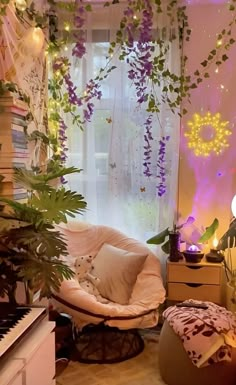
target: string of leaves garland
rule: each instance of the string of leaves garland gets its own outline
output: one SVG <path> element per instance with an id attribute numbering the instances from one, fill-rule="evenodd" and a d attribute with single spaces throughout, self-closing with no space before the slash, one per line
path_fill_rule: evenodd
<path id="1" fill-rule="evenodd" d="M 72 118 L 72 122 L 83 130 L 88 122 L 90 122 L 94 109 L 94 99 L 102 99 L 101 84 L 116 67 L 112 65 L 112 55 L 118 55 L 119 59 L 126 62 L 129 66 L 128 76 L 135 88 L 137 106 L 142 107 L 148 112 L 148 117 L 143 124 L 146 129 L 144 136 L 144 153 L 143 164 L 145 176 L 150 177 L 151 154 L 152 150 L 151 135 L 153 118 L 159 114 L 161 104 L 166 104 L 172 112 L 183 115 L 188 111 L 181 106 L 184 100 L 190 101 L 191 90 L 196 89 L 200 83 L 210 76 L 209 71 L 212 64 L 219 66 L 228 59 L 228 51 L 235 41 L 231 34 L 236 21 L 235 0 L 231 0 L 226 4 L 232 16 L 228 25 L 218 33 L 215 46 L 191 75 L 185 73 L 186 64 L 188 60 L 187 56 L 181 55 L 181 75 L 173 74 L 166 65 L 165 57 L 170 47 L 162 38 L 153 36 L 155 14 L 165 13 L 172 24 L 177 16 L 180 48 L 183 48 L 184 41 L 189 41 L 191 37 L 191 28 L 189 24 L 185 6 L 180 6 L 177 0 L 164 1 L 160 0 L 128 0 L 125 7 L 119 28 L 116 33 L 116 38 L 110 45 L 107 55 L 107 62 L 95 78 L 90 80 L 86 85 L 84 90 L 78 90 L 71 78 L 70 72 L 71 64 L 65 54 L 64 48 L 69 43 L 74 43 L 72 55 L 79 59 L 83 58 L 86 54 L 84 29 L 86 21 L 87 13 L 93 12 L 92 4 L 76 0 L 72 2 L 56 2 L 52 0 L 47 2 L 48 6 L 47 12 L 43 15 L 35 11 L 35 4 L 34 0 L 24 11 L 17 10 L 18 17 L 24 22 L 25 11 L 33 24 L 42 27 L 48 22 L 50 30 L 49 37 L 48 54 L 52 59 L 52 77 L 49 83 L 50 98 L 49 103 L 49 121 L 53 132 L 57 133 L 62 149 L 61 156 L 64 161 L 66 157 L 66 125 L 62 116 L 69 114 Z M 160 142 L 160 149 L 162 156 L 157 159 L 157 167 L 160 172 L 156 175 L 157 181 L 157 195 L 161 197 L 166 192 L 165 179 L 165 159 L 167 140 Z M 64 30 L 61 37 L 58 33 L 58 15 L 61 11 L 69 13 L 73 22 L 72 27 L 66 20 L 64 24 Z M 103 2 L 104 7 L 111 7 L 119 2 L 119 0 Z M 156 86 L 161 87 L 161 98 L 155 91 Z M 0 0 L 4 9 L 8 1 Z M 170 38 L 177 39 L 178 33 Z"/>
<path id="2" fill-rule="evenodd" d="M 57 121 L 61 121 L 60 112 L 61 107 L 64 113 L 76 106 L 82 110 L 82 116 L 76 114 L 77 109 L 73 109 L 73 122 L 83 129 L 86 122 L 90 121 L 93 112 L 94 104 L 91 100 L 101 98 L 100 84 L 108 76 L 111 71 L 115 71 L 116 67 L 112 65 L 111 57 L 118 54 L 121 61 L 125 61 L 129 65 L 128 78 L 132 81 L 136 91 L 136 102 L 139 107 L 143 106 L 149 114 L 146 120 L 143 124 L 146 129 L 144 136 L 144 157 L 143 161 L 144 175 L 148 177 L 152 176 L 150 169 L 151 164 L 152 140 L 152 126 L 153 116 L 159 114 L 161 103 L 167 104 L 174 114 L 181 106 L 184 99 L 190 99 L 190 91 L 196 88 L 204 79 L 209 77 L 208 69 L 215 61 L 218 66 L 228 59 L 226 52 L 235 41 L 231 36 L 231 31 L 235 21 L 234 0 L 229 6 L 229 10 L 233 12 L 233 17 L 228 27 L 222 30 L 217 39 L 216 48 L 211 50 L 206 60 L 201 63 L 201 70 L 195 69 L 193 76 L 185 75 L 185 68 L 188 57 L 182 56 L 180 76 L 170 72 L 165 61 L 165 56 L 169 49 L 169 45 L 163 40 L 153 36 L 155 14 L 166 12 L 172 24 L 176 14 L 180 36 L 180 47 L 182 48 L 184 40 L 190 41 L 191 31 L 186 13 L 186 7 L 178 5 L 178 1 L 169 1 L 166 8 L 164 2 L 147 0 L 138 1 L 128 0 L 127 5 L 124 9 L 124 15 L 120 22 L 120 27 L 116 34 L 116 39 L 110 45 L 107 56 L 107 65 L 100 69 L 99 74 L 86 85 L 85 94 L 77 95 L 77 89 L 71 80 L 69 72 L 70 64 L 66 58 L 55 59 L 53 68 L 54 78 L 50 84 L 50 89 L 52 93 L 52 109 L 57 104 L 58 108 Z M 76 1 L 74 7 L 62 5 L 71 11 L 75 12 L 74 24 L 77 31 L 77 40 L 72 51 L 72 55 L 80 59 L 86 54 L 84 28 L 86 20 L 86 12 L 93 12 L 92 6 Z M 160 172 L 156 175 L 157 181 L 157 194 L 160 198 L 166 191 L 165 161 L 166 147 L 168 140 L 162 135 L 157 163 L 157 168 Z M 57 88 L 58 83 L 65 86 L 67 97 L 58 95 L 62 90 Z M 160 99 L 155 91 L 156 85 L 162 88 Z M 118 3 L 117 1 L 103 3 L 105 7 Z M 185 114 L 187 109 L 181 109 L 180 114 Z M 55 113 L 49 117 L 55 122 Z M 219 44 L 223 36 L 225 44 Z M 69 32 L 68 24 L 64 27 Z M 170 38 L 177 39 L 177 35 Z M 158 51 L 154 49 L 158 45 Z M 58 104 L 58 99 L 62 102 Z"/>

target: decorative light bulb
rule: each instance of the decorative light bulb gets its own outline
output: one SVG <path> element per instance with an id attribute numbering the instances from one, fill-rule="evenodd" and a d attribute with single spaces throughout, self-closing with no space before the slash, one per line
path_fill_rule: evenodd
<path id="1" fill-rule="evenodd" d="M 231 209 L 234 217 L 236 218 L 236 195 L 234 195 L 234 196 L 231 203 Z"/>
<path id="2" fill-rule="evenodd" d="M 20 11 L 23 12 L 26 10 L 27 6 L 27 1 L 25 0 L 16 0 L 15 3 L 16 8 Z"/>

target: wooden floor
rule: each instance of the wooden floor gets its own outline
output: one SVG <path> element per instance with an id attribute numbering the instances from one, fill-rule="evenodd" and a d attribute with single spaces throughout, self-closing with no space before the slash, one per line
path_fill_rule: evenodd
<path id="1" fill-rule="evenodd" d="M 59 385 L 165 385 L 160 376 L 158 365 L 158 344 L 159 332 L 151 330 L 145 332 L 143 335 L 145 346 L 143 352 L 136 357 L 120 363 L 110 364 L 86 364 L 70 361 L 67 367 L 58 375 L 56 384 Z"/>

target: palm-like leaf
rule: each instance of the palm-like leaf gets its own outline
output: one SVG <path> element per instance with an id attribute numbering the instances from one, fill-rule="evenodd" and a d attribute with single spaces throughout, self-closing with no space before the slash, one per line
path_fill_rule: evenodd
<path id="1" fill-rule="evenodd" d="M 3 297 L 7 295 L 11 301 L 11 302 L 15 302 L 15 298 L 14 298 L 16 286 L 16 283 L 18 279 L 17 274 L 17 270 L 13 269 L 12 266 L 4 261 L 1 261 L 0 266 L 0 297 Z"/>
<path id="2" fill-rule="evenodd" d="M 50 263 L 47 261 L 41 261 L 33 259 L 26 262 L 19 273 L 19 277 L 21 277 L 27 281 L 31 281 L 31 285 L 40 289 L 40 297 L 49 297 L 53 291 L 58 291 L 63 280 L 64 279 L 70 279 L 73 277 L 74 273 L 68 266 L 63 264 L 62 262 L 55 259 L 50 261 Z"/>
<path id="3" fill-rule="evenodd" d="M 7 203 L 7 204 L 12 210 L 11 214 L 7 217 L 23 222 L 30 223 L 30 224 L 34 223 L 36 227 L 40 225 L 43 221 L 43 217 L 42 213 L 38 210 L 23 203 L 23 204 L 16 201 L 8 200 L 10 199 L 1 198 L 0 201 Z M 6 217 L 7 218 L 2 212 L 1 215 L 2 218 Z"/>
<path id="4" fill-rule="evenodd" d="M 30 226 L 30 224 L 31 223 L 16 219 L 15 219 L 11 217 L 0 217 L 0 234 L 10 230 L 13 229 Z"/>
<path id="5" fill-rule="evenodd" d="M 83 196 L 72 191 L 62 188 L 58 190 L 54 189 L 48 193 L 46 192 L 39 193 L 38 196 L 34 195 L 31 200 L 31 203 L 33 207 L 41 212 L 45 221 L 50 223 L 54 222 L 58 224 L 58 223 L 62 222 L 66 223 L 67 221 L 66 214 L 74 218 L 76 213 L 82 213 L 85 209 L 87 204 L 86 203 Z"/>
<path id="6" fill-rule="evenodd" d="M 56 257 L 58 258 L 63 255 L 67 255 L 67 246 L 65 242 L 62 234 L 58 231 L 52 230 L 50 226 L 42 225 L 39 231 L 33 226 L 21 228 L 21 232 L 16 229 L 13 229 L 9 231 L 1 237 L 1 243 L 9 248 L 13 250 L 16 249 L 22 252 L 25 251 L 28 255 L 32 255 L 32 258 L 37 258 L 46 261 Z"/>
<path id="7" fill-rule="evenodd" d="M 80 172 L 81 170 L 75 167 L 63 167 L 60 165 L 56 167 L 50 168 L 50 172 L 46 173 L 42 173 L 36 174 L 31 170 L 21 169 L 15 168 L 14 180 L 23 186 L 28 190 L 33 191 L 50 191 L 52 186 L 48 183 L 51 181 L 69 174 L 76 173 Z"/>

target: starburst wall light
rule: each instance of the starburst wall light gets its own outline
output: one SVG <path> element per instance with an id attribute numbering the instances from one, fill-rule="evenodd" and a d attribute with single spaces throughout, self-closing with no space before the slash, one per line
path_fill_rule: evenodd
<path id="1" fill-rule="evenodd" d="M 188 121 L 187 124 L 190 130 L 183 135 L 188 138 L 188 147 L 193 150 L 193 151 L 196 156 L 200 156 L 207 157 L 213 154 L 217 155 L 221 154 L 223 150 L 230 146 L 226 138 L 233 133 L 228 129 L 229 121 L 222 121 L 220 113 L 212 114 L 208 111 L 205 115 L 201 115 L 197 113 L 194 114 L 192 120 Z"/>

